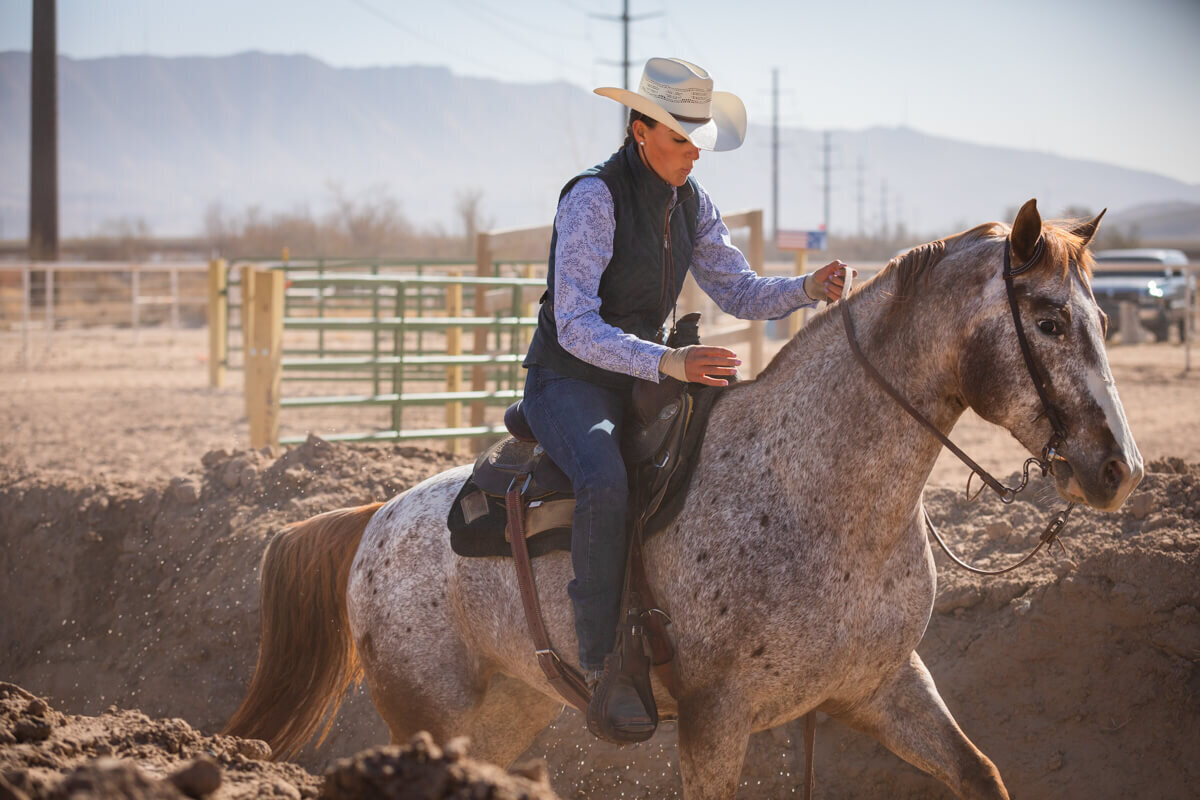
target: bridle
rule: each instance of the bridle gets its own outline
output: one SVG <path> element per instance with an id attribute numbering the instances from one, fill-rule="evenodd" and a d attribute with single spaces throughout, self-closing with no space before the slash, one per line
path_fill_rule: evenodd
<path id="1" fill-rule="evenodd" d="M 1043 477 L 1051 472 L 1055 461 L 1067 462 L 1057 451 L 1066 439 L 1067 433 L 1060 412 L 1050 399 L 1042 373 L 1035 360 L 1023 328 L 1012 278 L 1028 271 L 1041 257 L 1044 251 L 1044 237 L 1039 237 L 1029 258 L 1015 270 L 1011 265 L 1011 236 L 1005 239 L 1003 279 L 1023 359 L 1042 406 L 1042 413 L 1051 425 L 1052 433 L 1039 457 L 1028 458 L 1024 463 L 1022 479 L 1017 487 L 1007 487 L 969 457 L 898 392 L 865 357 L 857 341 L 854 327 L 847 302 L 840 303 L 844 326 L 853 354 L 866 373 L 905 411 L 928 430 L 947 448 L 971 469 L 971 477 L 978 475 L 985 485 L 997 493 L 1004 504 L 1011 504 L 1019 493 L 1027 487 L 1031 466 L 1041 467 Z M 1012 571 L 1028 562 L 1046 545 L 1056 541 L 1076 503 L 1072 502 L 1052 518 L 1043 530 L 1038 545 L 1027 555 L 1016 563 L 998 570 L 984 570 L 968 564 L 951 551 L 935 527 L 927 511 L 923 508 L 926 526 L 946 554 L 959 566 L 977 574 L 996 575 Z"/>
<path id="2" fill-rule="evenodd" d="M 1041 458 L 1038 462 L 1045 474 L 1056 460 L 1066 461 L 1057 453 L 1057 449 L 1066 439 L 1066 428 L 1057 407 L 1050 401 L 1042 373 L 1035 361 L 1021 321 L 1019 308 L 1015 293 L 1013 278 L 1028 271 L 1042 256 L 1044 249 L 1044 236 L 1038 238 L 1031 255 L 1020 267 L 1013 269 L 1010 261 L 1011 237 L 1006 238 L 1005 243 L 1003 276 L 1006 288 L 1006 292 L 1013 318 L 1019 344 L 1026 366 L 1039 397 L 1044 413 L 1052 428 L 1052 435 L 1043 449 Z"/>

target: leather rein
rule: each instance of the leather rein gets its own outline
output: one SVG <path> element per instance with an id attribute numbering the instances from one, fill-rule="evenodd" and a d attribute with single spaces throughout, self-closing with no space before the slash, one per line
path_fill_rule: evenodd
<path id="1" fill-rule="evenodd" d="M 1040 456 L 1027 459 L 1024 464 L 1022 481 L 1015 487 L 1006 487 L 969 457 L 898 392 L 867 359 L 859 346 L 847 302 L 840 303 L 846 334 L 853 354 L 866 373 L 907 413 L 922 425 L 971 470 L 972 477 L 977 474 L 987 486 L 997 493 L 1004 504 L 1011 504 L 1018 493 L 1027 488 L 1031 465 L 1040 466 L 1043 476 L 1049 474 L 1055 461 L 1066 461 L 1057 451 L 1066 438 L 1066 429 L 1056 408 L 1050 400 L 1042 374 L 1035 361 L 1022 325 L 1012 278 L 1029 270 L 1040 258 L 1044 249 L 1044 238 L 1040 236 L 1029 259 L 1016 269 L 1012 269 L 1010 257 L 1011 238 L 1005 240 L 1003 277 L 1020 348 L 1029 374 L 1040 399 L 1043 412 L 1053 431 Z M 1014 570 L 1030 561 L 1045 545 L 1056 541 L 1076 503 L 1072 502 L 1052 518 L 1043 530 L 1038 544 L 1030 553 L 1014 564 L 997 570 L 986 570 L 970 565 L 952 552 L 934 525 L 926 508 L 922 507 L 926 526 L 944 552 L 960 567 L 980 575 L 998 575 Z"/>

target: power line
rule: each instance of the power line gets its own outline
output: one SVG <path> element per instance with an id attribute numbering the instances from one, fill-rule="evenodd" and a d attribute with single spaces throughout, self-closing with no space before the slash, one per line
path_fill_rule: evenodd
<path id="1" fill-rule="evenodd" d="M 477 0 L 464 0 L 475 8 L 469 11 L 459 6 L 455 10 L 470 20 L 495 28 L 502 28 L 509 42 L 532 54 L 549 61 L 562 73 L 574 63 L 562 54 L 540 47 L 521 35 L 523 29 L 539 27 L 506 15 Z M 484 62 L 463 51 L 448 46 L 442 42 L 435 40 L 390 14 L 363 0 L 349 0 L 357 6 L 417 40 L 435 48 L 447 51 L 493 75 L 501 75 L 505 71 L 499 65 Z M 565 34 L 540 27 L 541 31 L 558 38 L 571 38 L 585 42 L 586 36 Z M 581 79 L 582 75 L 576 74 L 576 80 Z"/>
<path id="2" fill-rule="evenodd" d="M 695 61 L 703 60 L 703 63 L 708 64 L 715 63 L 702 48 L 698 47 L 692 39 L 687 34 L 683 27 L 675 22 L 672 17 L 666 17 L 666 23 L 669 30 L 679 35 L 682 39 L 688 53 L 693 55 L 688 59 Z"/>
<path id="3" fill-rule="evenodd" d="M 864 224 L 864 187 L 865 165 L 863 158 L 860 156 L 857 161 L 857 179 L 856 183 L 857 205 L 857 232 L 860 237 L 864 235 L 865 231 Z"/>
<path id="4" fill-rule="evenodd" d="M 569 0 L 562 0 L 563 4 L 572 9 L 587 14 L 592 14 L 591 9 L 578 4 Z"/>
<path id="5" fill-rule="evenodd" d="M 772 68 L 772 106 L 773 110 L 772 125 L 772 229 L 773 241 L 778 241 L 779 225 L 779 105 L 778 68 Z"/>
<path id="6" fill-rule="evenodd" d="M 543 49 L 524 38 L 521 34 L 526 28 L 536 27 L 525 22 L 508 17 L 476 0 L 464 0 L 481 12 L 490 17 L 491 22 L 500 27 L 505 28 L 509 39 L 529 52 L 547 59 L 560 68 L 571 63 L 570 59 L 566 58 L 563 51 L 557 52 L 551 52 Z M 556 32 L 549 32 L 554 36 L 562 39 L 562 35 Z M 583 37 L 570 37 L 582 40 Z"/>
<path id="7" fill-rule="evenodd" d="M 531 22 L 524 18 L 520 19 L 479 0 L 460 0 L 476 7 L 497 19 L 519 27 L 525 31 L 544 34 L 559 39 L 570 39 L 583 40 L 587 37 L 578 34 L 568 33 L 548 27 L 537 22 Z"/>
<path id="8" fill-rule="evenodd" d="M 363 0 L 349 0 L 354 4 L 378 18 L 418 40 L 433 47 L 450 51 L 460 58 L 490 72 L 498 72 L 497 68 L 493 65 L 482 62 L 453 48 L 447 47 L 444 43 L 436 41 L 426 36 L 417 30 L 401 22 L 392 16 L 376 8 Z"/>

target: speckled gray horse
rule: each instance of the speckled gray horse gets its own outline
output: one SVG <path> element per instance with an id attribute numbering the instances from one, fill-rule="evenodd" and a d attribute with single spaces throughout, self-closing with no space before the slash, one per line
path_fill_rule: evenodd
<path id="1" fill-rule="evenodd" d="M 901 757 L 943 781 L 962 797 L 1008 797 L 995 765 L 968 740 L 946 708 L 916 650 L 930 618 L 937 574 L 922 520 L 922 490 L 942 446 L 874 385 L 854 361 L 839 316 L 824 312 L 783 349 L 759 378 L 731 388 L 715 406 L 687 504 L 672 525 L 648 541 L 648 566 L 657 597 L 674 619 L 679 690 L 676 700 L 656 685 L 660 710 L 677 711 L 682 784 L 688 800 L 734 797 L 749 736 L 817 709 L 871 735 Z M 563 706 L 535 663 L 511 562 L 497 558 L 461 559 L 451 552 L 445 523 L 448 508 L 471 468 L 463 467 L 435 476 L 382 505 L 332 512 L 293 527 L 274 540 L 263 560 L 263 640 L 252 690 L 228 730 L 269 740 L 281 756 L 304 744 L 336 708 L 350 680 L 365 674 L 372 696 L 396 743 L 425 728 L 439 739 L 470 735 L 473 753 L 504 765 L 512 761 Z M 991 223 L 917 249 L 894 262 L 848 297 L 862 347 L 881 372 L 945 433 L 967 407 L 1008 430 L 1031 452 L 1040 453 L 1051 433 L 1020 352 L 1000 272 L 1008 226 Z M 1044 234 L 1044 253 L 1035 267 L 1015 280 L 1023 325 L 1069 432 L 1054 473 L 1060 495 L 1105 510 L 1116 509 L 1142 477 L 1142 461 L 1126 423 L 1104 352 L 1103 316 L 1091 295 L 1088 244 L 1098 222 L 1044 225 L 1032 200 L 1018 214 L 1011 236 L 1014 263 L 1023 263 Z M 566 588 L 571 572 L 569 556 L 561 552 L 535 559 L 537 583 L 548 629 L 560 654 L 577 651 Z"/>

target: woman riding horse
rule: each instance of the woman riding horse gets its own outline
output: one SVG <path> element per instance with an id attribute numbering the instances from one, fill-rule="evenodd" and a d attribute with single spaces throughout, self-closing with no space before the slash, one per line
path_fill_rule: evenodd
<path id="1" fill-rule="evenodd" d="M 766 278 L 756 275 L 735 246 L 712 199 L 690 173 L 702 149 L 720 151 L 739 148 L 745 137 L 746 115 L 742 102 L 734 94 L 712 91 L 713 80 L 702 68 L 678 59 L 652 58 L 646 64 L 637 93 L 608 87 L 594 90 L 631 108 L 626 141 L 607 161 L 572 178 L 560 193 L 548 266 L 547 288 L 525 365 L 528 369 L 522 408 L 537 441 L 571 479 L 576 497 L 571 544 L 574 577 L 567 587 L 574 609 L 580 664 L 593 691 L 586 724 L 599 737 L 624 741 L 649 737 L 655 726 L 630 679 L 612 668 L 616 660 L 605 658 L 613 648 L 619 615 L 628 519 L 627 476 L 620 449 L 622 423 L 635 377 L 656 382 L 664 377 L 724 387 L 741 361 L 727 348 L 695 345 L 673 349 L 663 345 L 662 329 L 690 271 L 701 288 L 727 312 L 744 319 L 779 318 L 817 301 L 841 297 L 844 264 L 837 260 L 801 278 Z"/>
<path id="2" fill-rule="evenodd" d="M 921 495 L 944 443 L 881 387 L 879 377 L 944 435 L 967 409 L 1010 432 L 1029 453 L 1047 461 L 1059 496 L 1106 512 L 1119 508 L 1143 476 L 1142 460 L 1125 417 L 1104 349 L 1104 317 L 1092 293 L 1089 245 L 1100 219 L 1045 224 L 1031 199 L 1009 224 L 991 223 L 915 248 L 802 329 L 759 376 L 724 390 L 716 400 L 685 504 L 671 523 L 646 542 L 647 579 L 659 607 L 671 614 L 676 686 L 655 685 L 657 708 L 678 717 L 678 771 L 685 800 L 734 800 L 749 736 L 817 711 L 872 736 L 897 755 L 942 781 L 960 798 L 1008 799 L 999 770 L 959 728 L 916 649 L 931 619 L 937 580 Z M 447 516 L 473 468 L 468 464 L 431 477 L 385 503 L 327 512 L 290 527 L 272 540 L 263 557 L 260 588 L 261 642 L 254 678 L 226 733 L 268 741 L 276 758 L 289 756 L 331 723 L 349 685 L 362 676 L 395 745 L 424 730 L 440 741 L 466 735 L 477 758 L 511 764 L 564 708 L 531 646 L 520 588 L 508 558 L 461 558 L 450 546 Z M 571 605 L 559 589 L 573 577 L 570 554 L 549 551 L 535 562 L 548 640 L 572 647 L 575 628 Z M 992 738 L 1024 736 L 1020 721 L 992 724 Z M 1037 776 L 1013 769 L 1018 786 L 1037 786 Z M 853 410 L 815 424 L 831 408 Z M 858 363 L 857 349 L 878 375 Z"/>

